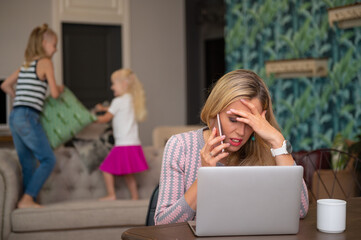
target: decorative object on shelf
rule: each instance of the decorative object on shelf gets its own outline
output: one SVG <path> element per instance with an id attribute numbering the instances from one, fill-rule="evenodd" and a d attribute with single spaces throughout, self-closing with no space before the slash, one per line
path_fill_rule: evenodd
<path id="1" fill-rule="evenodd" d="M 327 76 L 328 72 L 328 58 L 323 58 L 321 59 L 296 59 L 284 60 L 266 61 L 265 65 L 267 75 L 274 74 L 276 78 L 286 78 L 309 77 L 322 77 Z"/>
<path id="2" fill-rule="evenodd" d="M 334 22 L 337 22 L 337 26 L 342 29 L 355 27 L 360 26 L 361 26 L 361 3 L 354 3 L 356 4 L 347 5 L 328 9 L 328 20 L 331 27 L 333 27 Z"/>
<path id="3" fill-rule="evenodd" d="M 331 152 L 331 166 L 334 171 L 337 171 L 345 169 L 349 160 L 346 155 L 343 155 L 338 152 Z M 349 152 L 348 149 L 347 139 L 340 133 L 340 132 L 336 134 L 333 140 L 332 147 L 332 149 L 334 149 L 345 152 Z"/>

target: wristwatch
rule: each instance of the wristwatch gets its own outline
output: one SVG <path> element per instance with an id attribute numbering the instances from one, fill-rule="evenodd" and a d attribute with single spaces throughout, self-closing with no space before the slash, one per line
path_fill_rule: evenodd
<path id="1" fill-rule="evenodd" d="M 283 144 L 280 148 L 272 149 L 271 147 L 271 152 L 273 157 L 275 157 L 279 155 L 287 154 L 291 154 L 292 152 L 292 146 L 290 142 L 286 140 L 285 141 L 284 139 Z"/>

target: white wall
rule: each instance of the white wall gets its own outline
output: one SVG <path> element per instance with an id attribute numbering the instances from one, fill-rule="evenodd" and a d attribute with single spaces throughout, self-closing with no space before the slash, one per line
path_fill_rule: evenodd
<path id="1" fill-rule="evenodd" d="M 161 125 L 182 125 L 186 123 L 186 85 L 185 52 L 185 27 L 184 0 L 130 0 L 130 65 L 144 85 L 146 93 L 149 116 L 145 122 L 140 124 L 140 135 L 143 145 L 150 145 L 152 141 L 152 132 L 154 127 Z M 32 28 L 45 22 L 52 26 L 52 8 L 50 0 L 0 0 L 0 50 L 1 54 L 0 61 L 0 78 L 5 78 L 15 70 L 22 62 L 27 40 Z M 56 72 L 62 69 L 55 69 Z"/>
<path id="2" fill-rule="evenodd" d="M 143 144 L 147 145 L 152 142 L 149 138 L 154 127 L 161 125 L 184 125 L 186 122 L 186 78 L 185 55 L 185 11 L 184 0 L 130 0 L 130 6 L 131 56 L 131 65 L 133 69 L 144 84 L 147 100 L 147 105 L 149 113 L 148 120 L 140 125 L 140 131 Z"/>
<path id="3" fill-rule="evenodd" d="M 47 0 L 0 0 L 0 74 L 0 78 L 5 78 L 16 70 L 24 60 L 24 54 L 28 38 L 33 28 L 44 23 L 48 23 L 49 27 L 51 24 L 51 1 Z"/>

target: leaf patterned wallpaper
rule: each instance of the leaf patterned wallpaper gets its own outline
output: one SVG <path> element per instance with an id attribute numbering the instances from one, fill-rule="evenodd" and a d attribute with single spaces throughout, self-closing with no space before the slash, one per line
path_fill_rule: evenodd
<path id="1" fill-rule="evenodd" d="M 350 4 L 357 2 L 345 0 L 262 0 L 225 0 L 226 6 L 226 14 L 225 43 L 227 72 L 232 70 L 241 68 L 253 70 L 263 78 L 271 91 L 274 109 L 279 124 L 285 137 L 292 142 L 294 150 L 310 150 L 332 146 L 333 139 L 339 133 L 345 138 L 353 140 L 361 130 L 361 27 L 342 29 L 329 27 L 327 9 Z M 328 66 L 329 72 L 327 77 L 307 77 L 287 79 L 279 79 L 266 76 L 265 67 L 265 61 L 270 60 L 294 59 L 297 58 L 328 58 Z"/>

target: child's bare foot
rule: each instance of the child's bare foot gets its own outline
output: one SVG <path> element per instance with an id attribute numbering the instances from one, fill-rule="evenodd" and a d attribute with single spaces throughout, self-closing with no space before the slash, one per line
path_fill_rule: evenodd
<path id="1" fill-rule="evenodd" d="M 116 196 L 114 195 L 108 195 L 99 199 L 101 201 L 111 201 L 116 200 Z"/>
<path id="2" fill-rule="evenodd" d="M 17 207 L 20 208 L 40 208 L 44 207 L 39 204 L 35 202 L 34 202 L 33 198 L 29 195 L 28 194 L 24 194 L 20 201 L 18 202 Z"/>

